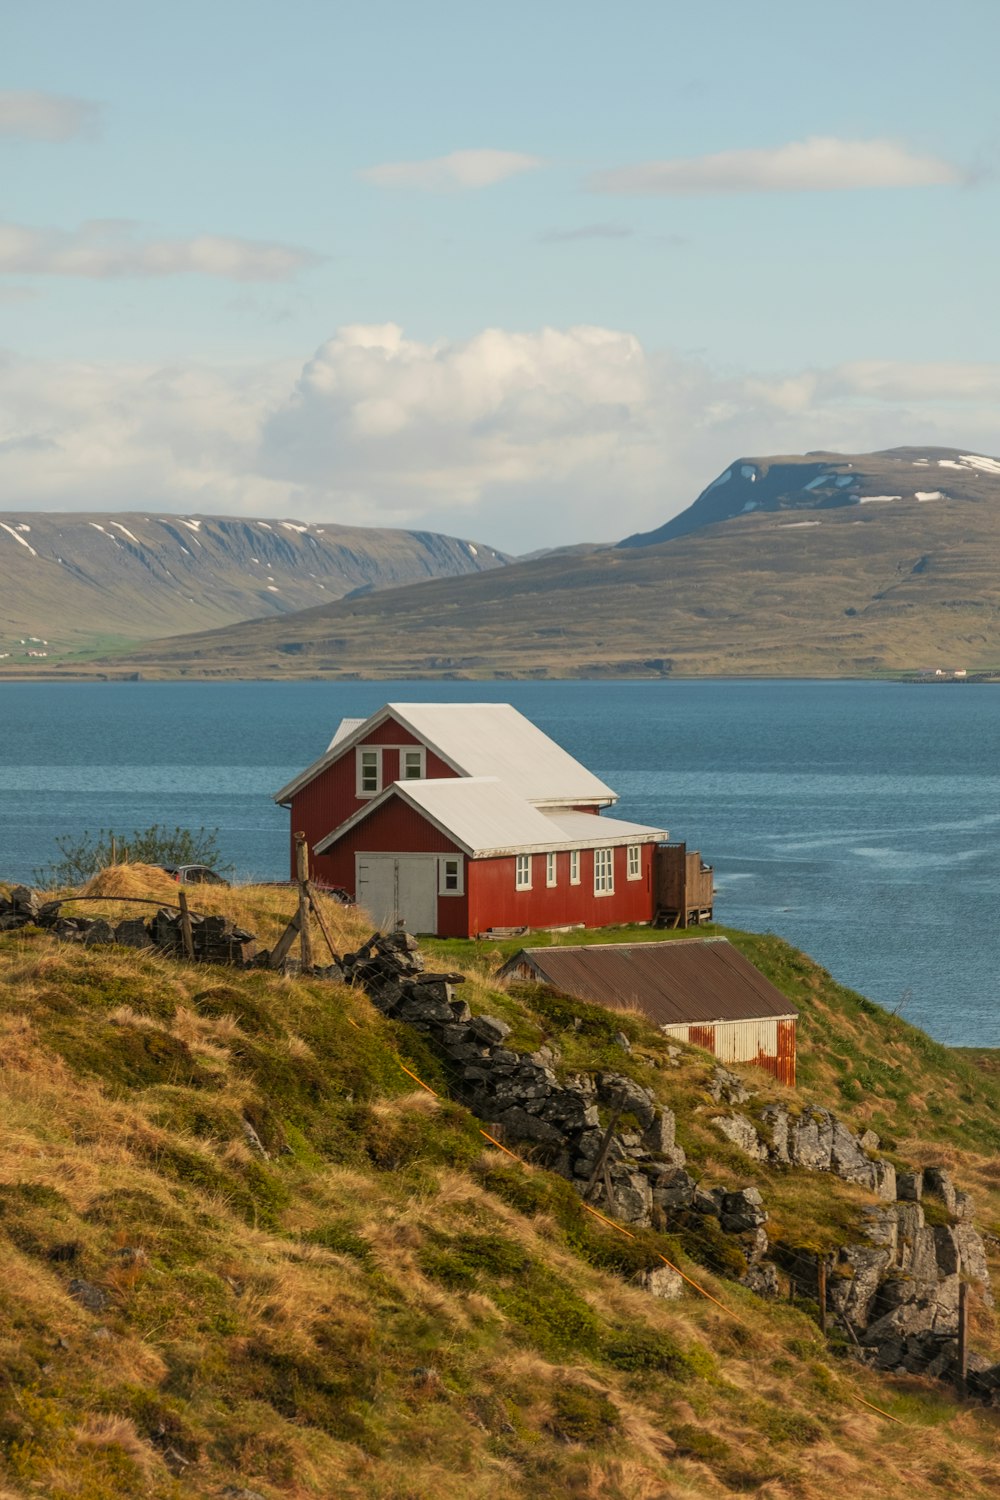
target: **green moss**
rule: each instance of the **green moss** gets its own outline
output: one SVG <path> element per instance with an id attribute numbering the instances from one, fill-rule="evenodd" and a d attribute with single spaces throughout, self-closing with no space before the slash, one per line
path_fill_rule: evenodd
<path id="1" fill-rule="evenodd" d="M 621 1414 L 606 1393 L 580 1385 L 564 1384 L 554 1390 L 552 1398 L 552 1412 L 546 1424 L 549 1430 L 561 1441 L 590 1444 L 606 1442 L 621 1430 Z"/>
<path id="2" fill-rule="evenodd" d="M 218 1076 L 198 1062 L 185 1042 L 157 1028 L 96 1023 L 77 1026 L 59 1024 L 43 1029 L 44 1042 L 76 1072 L 101 1079 L 113 1094 L 120 1095 L 131 1089 L 161 1084 L 200 1088 L 211 1087 L 219 1082 Z"/>
<path id="3" fill-rule="evenodd" d="M 724 1463 L 729 1459 L 731 1452 L 730 1446 L 714 1434 L 693 1424 L 684 1424 L 672 1430 L 670 1434 L 677 1446 L 678 1453 L 682 1456 L 694 1458 L 713 1466 Z"/>
<path id="4" fill-rule="evenodd" d="M 686 1348 L 671 1336 L 641 1323 L 632 1323 L 620 1326 L 606 1339 L 602 1349 L 602 1357 L 613 1367 L 630 1372 L 658 1371 L 678 1380 L 687 1380 L 710 1376 L 715 1368 L 714 1361 L 706 1351 L 696 1346 Z"/>

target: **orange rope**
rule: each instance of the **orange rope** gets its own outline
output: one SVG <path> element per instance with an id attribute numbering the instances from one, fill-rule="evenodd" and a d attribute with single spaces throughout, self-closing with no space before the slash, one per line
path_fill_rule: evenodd
<path id="1" fill-rule="evenodd" d="M 607 1225 L 629 1239 L 635 1239 L 634 1235 L 612 1220 L 608 1218 L 595 1209 L 591 1205 L 585 1204 L 580 1205 L 587 1211 Z"/>
<path id="2" fill-rule="evenodd" d="M 657 1252 L 658 1258 L 704 1298 L 710 1301 L 742 1326 L 750 1327 L 745 1321 L 718 1299 L 702 1287 L 662 1254 Z M 637 1237 L 629 1231 L 588 1204 L 582 1202 L 581 1207 L 604 1224 L 626 1238 L 633 1240 Z M 529 1170 L 529 1164 L 500 1142 L 480 1128 L 478 1133 L 495 1147 L 514 1159 L 525 1170 Z M 847 1391 L 849 1396 L 891 1422 L 905 1427 L 907 1424 L 853 1392 Z M 435 1098 L 442 1097 L 396 1057 L 400 1069 Z M 348 1016 L 348 1020 L 357 1030 L 362 1029 Z"/>
<path id="3" fill-rule="evenodd" d="M 868 1401 L 864 1398 L 851 1391 L 846 1391 L 847 1395 L 889 1420 L 897 1424 L 906 1427 L 906 1423 Z"/>
<path id="4" fill-rule="evenodd" d="M 396 1060 L 403 1071 L 435 1098 L 441 1097 L 434 1090 L 397 1059 Z"/>
<path id="5" fill-rule="evenodd" d="M 479 1133 L 483 1137 L 493 1145 L 510 1156 L 524 1168 L 528 1165 L 511 1150 L 480 1128 Z"/>

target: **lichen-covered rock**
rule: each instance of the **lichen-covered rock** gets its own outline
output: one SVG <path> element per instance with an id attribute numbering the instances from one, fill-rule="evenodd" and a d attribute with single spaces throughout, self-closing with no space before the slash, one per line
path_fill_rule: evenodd
<path id="1" fill-rule="evenodd" d="M 643 1131 L 652 1126 L 657 1110 L 655 1097 L 651 1092 L 626 1076 L 610 1072 L 602 1072 L 597 1075 L 596 1082 L 598 1096 L 602 1103 L 609 1107 L 620 1105 L 623 1111 L 633 1115 Z"/>
<path id="2" fill-rule="evenodd" d="M 646 1150 L 656 1153 L 669 1153 L 675 1149 L 675 1139 L 676 1121 L 672 1111 L 664 1107 L 658 1109 L 652 1122 L 645 1129 L 642 1136 L 642 1145 Z"/>
<path id="3" fill-rule="evenodd" d="M 778 1270 L 775 1264 L 769 1261 L 762 1261 L 757 1264 L 751 1264 L 746 1274 L 742 1279 L 742 1284 L 761 1297 L 772 1299 L 779 1295 L 780 1287 Z"/>
<path id="4" fill-rule="evenodd" d="M 827 1284 L 827 1307 L 857 1330 L 866 1326 L 884 1272 L 890 1262 L 890 1250 L 850 1244 L 839 1251 L 838 1258 Z"/>
<path id="5" fill-rule="evenodd" d="M 708 1091 L 716 1103 L 742 1104 L 750 1098 L 750 1093 L 746 1086 L 738 1076 L 721 1066 L 717 1066 L 708 1084 Z"/>
<path id="6" fill-rule="evenodd" d="M 766 1145 L 762 1142 L 752 1121 L 740 1114 L 716 1116 L 713 1123 L 722 1134 L 748 1156 L 761 1162 L 767 1159 L 768 1153 Z"/>
<path id="7" fill-rule="evenodd" d="M 670 1266 L 662 1265 L 641 1272 L 638 1277 L 638 1284 L 650 1294 L 665 1300 L 677 1300 L 683 1295 L 685 1283 L 680 1273 Z"/>
<path id="8" fill-rule="evenodd" d="M 954 1214 L 957 1206 L 956 1191 L 949 1171 L 945 1168 L 932 1166 L 924 1169 L 923 1176 L 923 1186 L 925 1195 L 934 1197 L 943 1203 L 949 1214 Z"/>
<path id="9" fill-rule="evenodd" d="M 923 1172 L 917 1169 L 912 1171 L 897 1173 L 897 1198 L 902 1201 L 920 1202 L 923 1194 Z"/>
<path id="10" fill-rule="evenodd" d="M 813 1171 L 830 1171 L 835 1123 L 827 1110 L 812 1108 L 796 1119 L 791 1120 L 789 1126 L 789 1149 L 790 1159 L 794 1164 Z"/>
<path id="11" fill-rule="evenodd" d="M 723 1195 L 721 1207 L 721 1226 L 728 1232 L 738 1234 L 755 1229 L 766 1222 L 768 1217 L 760 1191 L 754 1185 L 734 1192 L 728 1192 Z"/>

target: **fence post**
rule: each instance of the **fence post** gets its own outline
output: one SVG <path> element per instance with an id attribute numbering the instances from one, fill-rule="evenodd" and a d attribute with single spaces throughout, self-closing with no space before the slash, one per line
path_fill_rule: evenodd
<path id="1" fill-rule="evenodd" d="M 182 886 L 178 893 L 178 902 L 181 914 L 180 921 L 183 951 L 186 958 L 190 961 L 194 960 L 193 932 L 186 894 Z"/>
<path id="2" fill-rule="evenodd" d="M 827 1332 L 827 1265 L 825 1257 L 821 1256 L 818 1261 L 817 1266 L 819 1321 L 821 1331 L 825 1338 Z"/>
<path id="3" fill-rule="evenodd" d="M 968 1357 L 968 1284 L 962 1280 L 959 1287 L 957 1372 L 956 1387 L 958 1396 L 964 1399 L 967 1393 Z"/>
<path id="4" fill-rule="evenodd" d="M 312 967 L 313 961 L 309 922 L 308 849 L 305 832 L 296 832 L 295 837 L 296 869 L 296 878 L 298 883 L 299 901 L 298 909 L 299 919 L 300 959 L 302 972 L 306 971 Z"/>

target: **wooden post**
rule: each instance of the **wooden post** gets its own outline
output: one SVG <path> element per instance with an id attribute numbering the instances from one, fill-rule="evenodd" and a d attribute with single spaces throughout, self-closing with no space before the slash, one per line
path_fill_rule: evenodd
<path id="1" fill-rule="evenodd" d="M 624 1106 L 624 1095 L 619 1095 L 612 1109 L 604 1135 L 601 1141 L 595 1165 L 583 1195 L 583 1201 L 587 1203 L 603 1172 L 605 1183 L 605 1189 L 609 1202 L 612 1196 L 611 1188 L 606 1169 L 606 1160 L 615 1126 Z"/>
<path id="2" fill-rule="evenodd" d="M 117 862 L 116 839 L 114 834 L 112 832 L 111 839 L 110 863 L 113 867 Z"/>
<path id="3" fill-rule="evenodd" d="M 821 1256 L 818 1261 L 817 1266 L 818 1299 L 820 1329 L 825 1338 L 827 1334 L 827 1266 L 825 1257 Z"/>
<path id="4" fill-rule="evenodd" d="M 957 1372 L 956 1387 L 958 1396 L 964 1399 L 967 1394 L 968 1354 L 968 1284 L 962 1280 L 959 1287 Z"/>
<path id="5" fill-rule="evenodd" d="M 183 951 L 186 958 L 190 961 L 194 961 L 193 932 L 186 894 L 182 886 L 178 893 L 178 902 L 181 914 L 180 921 Z"/>
<path id="6" fill-rule="evenodd" d="M 297 909 L 272 951 L 270 961 L 270 968 L 275 969 L 280 968 L 300 931 L 300 913 Z"/>
<path id="7" fill-rule="evenodd" d="M 308 873 L 308 849 L 305 832 L 296 832 L 295 837 L 296 865 L 296 878 L 298 883 L 299 897 L 298 907 L 301 969 L 305 971 L 312 967 L 313 959 L 309 923 L 309 907 L 310 903 Z"/>
<path id="8" fill-rule="evenodd" d="M 317 900 L 315 890 L 310 882 L 307 887 L 310 908 L 316 919 L 333 961 L 339 963 L 339 957 L 334 946 L 332 938 Z"/>

